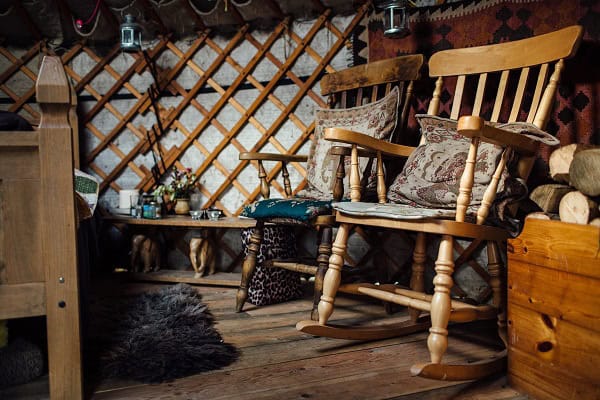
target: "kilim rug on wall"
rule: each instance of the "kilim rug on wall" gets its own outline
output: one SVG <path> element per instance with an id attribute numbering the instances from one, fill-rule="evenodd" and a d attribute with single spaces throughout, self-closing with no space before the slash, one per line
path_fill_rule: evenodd
<path id="1" fill-rule="evenodd" d="M 546 130 L 558 137 L 562 145 L 573 143 L 583 143 L 600 144 L 600 0 L 471 0 L 439 6 L 411 9 L 409 20 L 412 35 L 402 39 L 392 39 L 383 37 L 383 22 L 381 13 L 372 13 L 368 22 L 369 62 L 404 54 L 421 53 L 428 57 L 434 52 L 451 48 L 469 47 L 516 40 L 553 31 L 570 25 L 579 24 L 584 27 L 584 40 L 576 56 L 567 61 L 551 119 Z M 425 114 L 433 85 L 421 83 L 416 89 L 416 104 L 414 112 Z M 544 147 L 540 150 L 540 158 L 532 175 L 533 183 L 542 183 L 545 178 L 546 162 L 552 149 Z M 445 88 L 442 99 L 447 110 L 451 100 L 452 88 Z M 416 131 L 416 122 L 413 118 L 408 125 Z"/>

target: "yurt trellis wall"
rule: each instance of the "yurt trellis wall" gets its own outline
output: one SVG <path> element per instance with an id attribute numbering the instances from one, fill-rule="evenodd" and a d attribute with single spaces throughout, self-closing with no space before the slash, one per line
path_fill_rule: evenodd
<path id="1" fill-rule="evenodd" d="M 227 215 L 238 215 L 244 205 L 258 198 L 257 166 L 237 159 L 241 151 L 261 151 L 308 154 L 313 128 L 314 108 L 326 106 L 317 84 L 324 73 L 346 68 L 352 56 L 351 37 L 369 12 L 370 2 L 356 6 L 352 14 L 340 15 L 318 2 L 321 6 L 315 17 L 303 19 L 282 16 L 269 30 L 262 30 L 246 22 L 238 11 L 235 30 L 223 33 L 205 26 L 192 38 L 166 33 L 144 43 L 147 59 L 140 53 L 122 52 L 117 39 L 108 47 L 90 39 L 92 26 L 79 28 L 85 36 L 67 48 L 56 47 L 53 41 L 42 38 L 27 48 L 12 45 L 7 40 L 0 49 L 0 108 L 19 113 L 34 123 L 39 121 L 39 111 L 33 106 L 35 81 L 41 54 L 59 53 L 77 95 L 82 168 L 100 180 L 100 204 L 108 208 L 117 207 L 119 190 L 134 188 L 148 192 L 157 184 L 156 165 L 161 176 L 167 177 L 171 168 L 191 168 L 199 178 L 202 207 L 219 207 Z M 299 163 L 289 168 L 294 192 L 304 188 L 305 167 Z M 150 99 L 150 84 L 158 89 L 158 115 L 154 114 Z M 232 268 L 239 262 L 239 251 L 225 244 Z M 114 37 L 119 33 L 116 16 L 111 24 L 100 23 L 95 29 L 114 29 Z M 268 165 L 270 179 L 281 174 L 278 165 Z M 158 81 L 152 79 L 149 62 L 157 69 Z M 284 188 L 278 185 L 272 196 L 283 196 Z M 63 1 L 62 13 L 76 11 Z M 185 255 L 185 241 L 178 240 L 177 246 Z M 164 135 L 157 128 L 157 117 L 161 119 Z M 76 29 L 87 20 L 74 20 Z M 236 5 L 230 2 L 230 12 L 236 11 Z"/>

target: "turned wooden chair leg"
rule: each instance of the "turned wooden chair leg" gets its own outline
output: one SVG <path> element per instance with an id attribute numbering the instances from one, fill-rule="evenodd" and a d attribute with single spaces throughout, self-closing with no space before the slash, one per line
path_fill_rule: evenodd
<path id="1" fill-rule="evenodd" d="M 324 277 L 323 286 L 323 292 L 318 307 L 319 324 L 324 325 L 326 324 L 333 311 L 335 297 L 341 281 L 341 272 L 344 262 L 349 234 L 352 228 L 351 224 L 341 224 L 338 229 L 336 237 L 332 247 L 332 254 L 329 260 L 329 265 Z"/>
<path id="2" fill-rule="evenodd" d="M 434 294 L 431 303 L 431 325 L 430 332 L 427 343 L 431 358 L 431 363 L 440 364 L 448 345 L 448 325 L 451 309 L 451 302 L 450 291 L 453 285 L 453 280 L 452 275 L 454 270 L 453 251 L 453 237 L 449 235 L 443 235 L 440 244 L 438 257 L 435 263 L 435 267 L 436 275 L 433 280 L 434 286 Z"/>
<path id="3" fill-rule="evenodd" d="M 263 238 L 264 222 L 258 221 L 249 240 L 248 249 L 248 253 L 243 263 L 241 281 L 236 296 L 236 312 L 241 312 L 248 296 L 248 286 L 256 269 L 257 259 Z"/>
<path id="4" fill-rule="evenodd" d="M 412 272 L 410 282 L 410 288 L 415 291 L 421 292 L 425 292 L 424 276 L 426 256 L 426 234 L 421 232 L 417 233 L 413 256 Z M 421 311 L 417 309 L 409 307 L 409 313 L 411 321 L 416 322 L 420 315 Z"/>
<path id="5" fill-rule="evenodd" d="M 497 242 L 488 242 L 487 246 L 488 264 L 488 271 L 490 275 L 490 284 L 493 294 L 492 303 L 498 310 L 497 322 L 498 328 L 498 333 L 506 348 L 508 348 L 507 329 L 507 323 L 505 286 L 506 284 L 505 269 L 501 259 Z"/>
<path id="6" fill-rule="evenodd" d="M 313 308 L 311 314 L 311 320 L 318 321 L 318 305 L 322 294 L 324 277 L 329 265 L 329 261 L 332 251 L 332 227 L 326 226 L 321 229 L 320 233 L 317 262 L 318 266 L 315 276 L 313 300 Z"/>

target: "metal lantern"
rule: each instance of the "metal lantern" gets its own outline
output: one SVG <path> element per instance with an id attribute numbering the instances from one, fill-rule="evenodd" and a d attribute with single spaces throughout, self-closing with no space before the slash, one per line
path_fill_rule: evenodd
<path id="1" fill-rule="evenodd" d="M 133 52 L 141 50 L 141 29 L 140 25 L 135 22 L 135 16 L 127 14 L 124 18 L 124 22 L 120 25 L 121 39 L 121 43 L 120 43 L 122 51 L 129 51 Z"/>
<path id="2" fill-rule="evenodd" d="M 408 0 L 392 0 L 384 3 L 380 6 L 383 10 L 384 16 L 384 36 L 394 38 L 403 38 L 407 36 L 411 33 L 408 24 L 407 8 L 415 4 Z"/>

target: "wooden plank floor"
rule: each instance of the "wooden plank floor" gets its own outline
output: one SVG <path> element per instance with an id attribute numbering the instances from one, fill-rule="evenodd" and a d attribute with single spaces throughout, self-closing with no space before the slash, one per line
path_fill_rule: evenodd
<path id="1" fill-rule="evenodd" d="M 337 398 L 352 399 L 448 399 L 515 400 L 528 398 L 506 386 L 506 378 L 503 374 L 481 382 L 442 382 L 410 376 L 409 369 L 413 363 L 427 359 L 426 333 L 418 333 L 404 337 L 372 342 L 356 342 L 314 337 L 296 331 L 295 323 L 308 317 L 311 304 L 309 289 L 303 299 L 264 307 L 246 306 L 243 313 L 234 313 L 235 289 L 226 287 L 198 286 L 198 290 L 218 321 L 217 327 L 226 341 L 235 345 L 241 350 L 240 359 L 226 368 L 188 377 L 164 384 L 149 385 L 125 381 L 104 381 L 93 387 L 92 399 L 106 400 L 127 399 L 329 399 Z M 490 331 L 485 327 L 478 325 L 459 329 L 469 337 L 461 340 L 452 335 L 447 360 L 457 362 L 472 361 L 490 356 L 496 352 L 498 339 L 488 339 L 476 331 Z M 366 304 L 356 298 L 341 296 L 337 299 L 334 319 L 340 323 L 358 322 L 375 318 L 394 320 L 405 318 L 405 313 L 386 317 L 381 304 Z M 147 283 L 121 283 L 117 286 L 111 282 L 110 289 L 112 293 L 157 290 L 165 284 Z M 35 398 L 23 388 L 21 397 L 18 392 L 4 392 L 13 398 Z M 454 328 L 451 334 L 459 332 Z"/>

